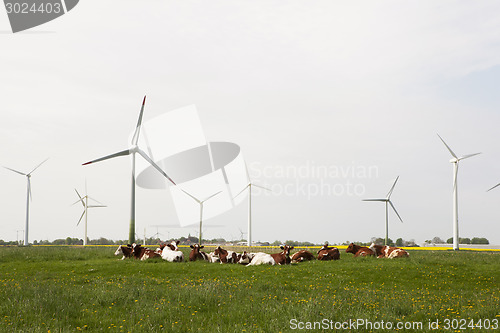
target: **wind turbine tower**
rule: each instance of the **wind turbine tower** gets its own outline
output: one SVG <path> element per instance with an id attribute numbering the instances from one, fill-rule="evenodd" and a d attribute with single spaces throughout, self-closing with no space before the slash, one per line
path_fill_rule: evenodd
<path id="1" fill-rule="evenodd" d="M 458 200 L 457 179 L 459 164 L 459 162 L 464 159 L 478 155 L 479 153 L 470 154 L 459 157 L 455 154 L 452 150 L 438 134 L 438 136 L 453 157 L 450 161 L 453 165 L 453 180 L 454 178 L 453 185 L 453 250 L 459 250 L 459 236 L 458 215 Z"/>
<path id="2" fill-rule="evenodd" d="M 143 103 L 141 108 L 137 125 L 131 142 L 131 146 L 127 149 L 120 152 L 109 155 L 83 164 L 86 165 L 97 162 L 120 156 L 132 155 L 132 165 L 131 188 L 131 205 L 129 231 L 129 243 L 131 244 L 135 242 L 135 191 L 136 185 L 135 168 L 135 164 L 136 152 L 140 155 L 148 162 L 158 171 L 173 184 L 176 185 L 172 179 L 146 154 L 143 150 L 138 147 L 138 143 L 142 121 L 146 97 L 144 95 Z"/>
<path id="3" fill-rule="evenodd" d="M 31 198 L 32 200 L 31 189 L 31 177 L 32 173 L 44 163 L 49 159 L 47 158 L 33 169 L 32 171 L 26 174 L 17 170 L 6 167 L 3 167 L 14 172 L 22 175 L 27 177 L 27 189 L 26 210 L 26 219 L 24 237 L 24 244 L 26 247 L 29 243 L 29 205 Z"/>
<path id="4" fill-rule="evenodd" d="M 390 205 L 398 217 L 401 222 L 402 223 L 404 223 L 394 206 L 390 199 L 391 196 L 397 182 L 399 178 L 399 176 L 398 176 L 395 181 L 393 185 L 385 198 L 375 199 L 365 199 L 362 201 L 374 201 L 385 202 L 385 210 L 386 214 L 385 225 L 385 245 L 388 245 L 388 205 Z"/>

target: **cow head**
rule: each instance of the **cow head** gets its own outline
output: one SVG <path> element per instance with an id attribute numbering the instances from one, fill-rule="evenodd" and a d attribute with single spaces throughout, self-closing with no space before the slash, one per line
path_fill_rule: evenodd
<path id="1" fill-rule="evenodd" d="M 250 263 L 251 259 L 249 255 L 245 250 L 241 255 L 238 261 L 239 264 L 241 264 L 245 265 Z"/>
<path id="2" fill-rule="evenodd" d="M 350 243 L 346 250 L 346 253 L 351 253 L 355 254 L 357 251 L 354 249 L 357 247 L 354 243 Z"/>
<path id="3" fill-rule="evenodd" d="M 214 253 L 217 256 L 227 256 L 228 252 L 220 247 L 219 245 L 215 250 Z"/>
<path id="4" fill-rule="evenodd" d="M 166 245 L 170 250 L 174 251 L 178 251 L 178 245 L 180 242 L 178 239 L 177 241 L 173 241 Z"/>
<path id="5" fill-rule="evenodd" d="M 289 247 L 289 246 L 285 244 L 284 246 L 280 246 L 280 250 L 281 249 L 283 250 L 282 254 L 286 256 L 289 256 L 291 250 L 295 248 L 293 246 Z"/>

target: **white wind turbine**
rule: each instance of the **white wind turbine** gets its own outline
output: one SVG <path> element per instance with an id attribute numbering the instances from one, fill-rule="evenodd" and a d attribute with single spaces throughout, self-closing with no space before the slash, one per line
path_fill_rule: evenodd
<path id="1" fill-rule="evenodd" d="M 199 245 L 203 244 L 202 243 L 202 229 L 203 211 L 203 204 L 208 200 L 222 192 L 223 191 L 220 191 L 202 200 L 199 199 L 195 197 L 189 193 L 182 189 L 181 189 L 183 192 L 197 202 L 200 206 L 200 215 L 199 234 Z"/>
<path id="2" fill-rule="evenodd" d="M 362 201 L 374 201 L 385 202 L 386 218 L 385 242 L 386 246 L 388 242 L 388 205 L 390 205 L 398 217 L 401 222 L 402 223 L 404 223 L 394 206 L 390 199 L 391 196 L 397 182 L 399 178 L 399 176 L 398 176 L 395 181 L 393 185 L 387 195 L 386 198 L 376 199 L 365 199 Z"/>
<path id="3" fill-rule="evenodd" d="M 438 134 L 438 136 L 453 157 L 449 162 L 454 164 L 453 171 L 453 177 L 454 181 L 453 190 L 453 250 L 459 250 L 459 238 L 458 217 L 458 197 L 457 184 L 457 180 L 459 161 L 479 154 L 481 153 L 477 153 L 461 156 L 463 157 L 458 157 Z"/>
<path id="4" fill-rule="evenodd" d="M 25 246 L 29 244 L 29 239 L 28 235 L 29 229 L 29 204 L 32 197 L 31 192 L 31 176 L 34 171 L 49 159 L 47 158 L 33 169 L 32 171 L 26 174 L 22 172 L 3 166 L 7 169 L 27 177 L 27 189 L 26 210 L 26 220 L 24 236 L 24 244 Z"/>
<path id="5" fill-rule="evenodd" d="M 131 146 L 127 149 L 120 152 L 103 157 L 83 164 L 86 165 L 97 162 L 120 156 L 132 155 L 132 166 L 131 189 L 131 213 L 129 231 L 129 243 L 131 244 L 135 242 L 135 186 L 136 188 L 135 181 L 136 183 L 135 174 L 135 157 L 136 153 L 138 153 L 155 168 L 165 177 L 173 184 L 176 185 L 173 181 L 151 158 L 142 150 L 138 147 L 138 143 L 142 121 L 146 97 L 145 95 L 141 108 L 137 125 L 131 142 Z"/>
<path id="6" fill-rule="evenodd" d="M 87 232 L 88 208 L 92 208 L 107 207 L 98 201 L 88 196 L 87 191 L 87 186 L 85 182 L 85 195 L 83 198 L 75 188 L 75 191 L 80 199 L 73 204 L 73 205 L 79 202 L 81 202 L 84 208 L 84 210 L 77 224 L 77 226 L 79 225 L 83 217 L 85 216 L 84 233 L 84 238 L 83 245 L 86 246 L 87 244 Z M 89 205 L 88 202 L 89 198 L 90 199 L 98 203 L 100 205 Z"/>
<path id="7" fill-rule="evenodd" d="M 252 191 L 252 187 L 255 187 L 270 191 L 272 192 L 270 189 L 257 185 L 251 182 L 250 182 L 233 198 L 235 198 L 245 191 L 248 187 L 248 239 L 247 244 L 250 248 L 252 245 L 252 222 L 251 205 Z"/>

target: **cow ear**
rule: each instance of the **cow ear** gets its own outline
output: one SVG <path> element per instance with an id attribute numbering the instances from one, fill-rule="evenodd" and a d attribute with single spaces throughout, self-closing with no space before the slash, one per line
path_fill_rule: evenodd
<path id="1" fill-rule="evenodd" d="M 204 246 L 200 246 L 200 249 L 204 248 Z"/>
<path id="2" fill-rule="evenodd" d="M 294 249 L 294 246 L 293 246 L 289 248 L 290 250 Z"/>
<path id="3" fill-rule="evenodd" d="M 127 244 L 127 247 L 131 247 L 132 245 L 131 244 Z"/>
<path id="4" fill-rule="evenodd" d="M 279 248 L 283 250 L 285 248 L 283 246 L 279 246 L 281 247 Z"/>
<path id="5" fill-rule="evenodd" d="M 176 243 L 177 246 L 180 242 L 180 240 L 177 240 Z"/>
<path id="6" fill-rule="evenodd" d="M 194 248 L 194 246 L 192 245 L 190 245 L 190 248 Z"/>

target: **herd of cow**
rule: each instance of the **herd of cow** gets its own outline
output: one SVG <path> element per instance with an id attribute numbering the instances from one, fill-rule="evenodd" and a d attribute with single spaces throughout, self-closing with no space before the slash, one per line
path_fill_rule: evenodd
<path id="1" fill-rule="evenodd" d="M 237 263 L 248 266 L 265 264 L 272 265 L 281 265 L 300 262 L 315 259 L 315 256 L 310 252 L 306 250 L 301 250 L 295 253 L 290 256 L 290 252 L 295 247 L 286 245 L 281 246 L 281 252 L 270 254 L 261 252 L 253 253 L 246 252 L 240 253 L 223 249 L 219 245 L 212 253 L 206 253 L 201 251 L 204 247 L 197 244 L 190 246 L 192 250 L 189 255 L 189 261 L 203 260 L 213 263 Z M 128 258 L 133 258 L 144 260 L 155 257 L 160 257 L 165 260 L 171 262 L 184 262 L 184 253 L 178 249 L 179 241 L 173 241 L 168 244 L 162 243 L 155 251 L 137 244 L 120 245 L 114 255 L 122 255 L 122 260 Z M 346 250 L 346 253 L 353 253 L 354 257 L 365 256 L 375 256 L 379 258 L 395 258 L 408 257 L 409 253 L 400 248 L 394 247 L 377 245 L 372 243 L 370 247 L 359 246 L 351 243 Z M 317 260 L 339 260 L 341 255 L 337 247 L 329 247 L 327 243 L 317 251 Z"/>

